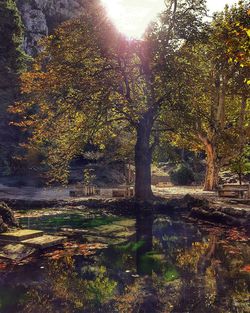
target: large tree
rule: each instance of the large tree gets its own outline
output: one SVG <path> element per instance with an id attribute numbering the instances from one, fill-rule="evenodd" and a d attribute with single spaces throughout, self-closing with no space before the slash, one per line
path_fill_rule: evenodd
<path id="1" fill-rule="evenodd" d="M 176 65 L 175 78 L 176 82 L 175 103 L 181 109 L 174 116 L 177 143 L 195 150 L 205 150 L 207 158 L 207 167 L 204 190 L 215 190 L 218 186 L 219 172 L 222 166 L 228 164 L 230 160 L 243 150 L 249 138 L 249 111 L 248 104 L 250 93 L 246 78 L 249 73 L 247 54 L 240 53 L 241 57 L 239 60 L 239 54 L 232 56 L 232 42 L 245 47 L 248 41 L 246 31 L 239 44 L 237 29 L 239 22 L 246 28 L 248 21 L 248 14 L 246 1 L 230 9 L 226 7 L 225 11 L 216 15 L 206 35 L 201 41 L 197 41 L 193 44 L 185 43 L 176 56 Z"/>
<path id="2" fill-rule="evenodd" d="M 68 162 L 81 151 L 85 143 L 90 140 L 95 143 L 103 143 L 110 136 L 118 132 L 121 127 L 127 127 L 135 136 L 136 198 L 145 200 L 152 197 L 151 182 L 151 164 L 153 150 L 157 141 L 157 136 L 151 136 L 155 133 L 161 113 L 171 100 L 171 77 L 174 66 L 173 57 L 183 41 L 191 41 L 199 34 L 199 30 L 205 10 L 203 1 L 197 0 L 182 1 L 172 0 L 166 2 L 166 10 L 161 17 L 161 21 L 151 26 L 143 40 L 129 40 L 118 34 L 107 18 L 105 13 L 97 2 L 92 3 L 82 17 L 67 22 L 57 29 L 54 35 L 44 40 L 43 50 L 34 63 L 33 70 L 22 75 L 22 90 L 26 97 L 25 101 L 16 105 L 12 111 L 20 114 L 22 118 L 18 124 L 32 130 L 32 135 L 28 144 L 32 149 L 45 149 L 47 155 L 46 162 L 51 165 L 53 175 L 65 178 L 64 171 Z"/>

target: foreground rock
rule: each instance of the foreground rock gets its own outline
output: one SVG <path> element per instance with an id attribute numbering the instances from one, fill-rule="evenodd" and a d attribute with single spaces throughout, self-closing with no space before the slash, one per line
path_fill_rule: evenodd
<path id="1" fill-rule="evenodd" d="M 20 244 L 9 244 L 1 248 L 0 253 L 0 258 L 1 258 L 13 261 L 20 261 L 28 257 L 36 252 L 36 250 L 35 249 L 31 247 L 26 247 L 28 246 L 18 243 Z"/>
<path id="2" fill-rule="evenodd" d="M 7 231 L 10 228 L 14 227 L 18 227 L 19 225 L 17 221 L 14 216 L 14 214 L 12 210 L 6 203 L 2 202 L 0 202 L 0 233 Z"/>
<path id="3" fill-rule="evenodd" d="M 1 216 L 0 218 L 0 233 L 6 232 L 8 229 L 8 227 L 4 222 Z"/>

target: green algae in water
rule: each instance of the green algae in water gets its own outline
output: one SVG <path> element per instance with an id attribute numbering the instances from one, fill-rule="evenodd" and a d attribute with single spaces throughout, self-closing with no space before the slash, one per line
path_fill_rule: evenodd
<path id="1" fill-rule="evenodd" d="M 98 227 L 112 224 L 113 222 L 121 220 L 121 218 L 114 216 L 105 216 L 93 218 L 89 218 L 82 214 L 67 214 L 63 214 L 57 215 L 33 217 L 24 217 L 19 219 L 22 226 L 30 228 L 56 231 L 64 227 L 64 228 L 81 229 Z"/>
<path id="2" fill-rule="evenodd" d="M 145 242 L 144 240 L 139 240 L 141 241 L 134 242 L 130 242 L 125 245 L 121 245 L 117 247 L 118 250 L 123 251 L 130 252 L 128 251 L 134 252 L 138 250 L 139 249 L 144 246 Z"/>
<path id="3" fill-rule="evenodd" d="M 150 251 L 150 252 L 143 254 L 145 255 L 140 256 L 138 265 L 140 273 L 145 275 L 147 274 L 151 274 L 152 272 L 161 273 L 164 266 L 165 259 L 164 255 L 159 253 L 155 251 Z"/>

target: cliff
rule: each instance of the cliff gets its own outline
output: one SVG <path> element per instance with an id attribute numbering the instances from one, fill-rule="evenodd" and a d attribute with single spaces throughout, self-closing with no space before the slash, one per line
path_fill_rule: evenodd
<path id="1" fill-rule="evenodd" d="M 39 49 L 38 44 L 39 40 L 43 37 L 51 33 L 55 27 L 56 27 L 62 22 L 68 19 L 78 16 L 84 9 L 84 5 L 89 0 L 16 0 L 16 3 L 21 15 L 25 29 L 24 46 L 24 51 L 30 55 L 35 55 Z"/>

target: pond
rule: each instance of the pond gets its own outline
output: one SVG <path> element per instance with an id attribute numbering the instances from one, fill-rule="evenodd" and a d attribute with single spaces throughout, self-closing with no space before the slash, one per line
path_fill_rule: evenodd
<path id="1" fill-rule="evenodd" d="M 118 216 L 100 211 L 72 210 L 51 211 L 45 210 L 25 213 L 20 211 L 20 221 L 23 226 L 33 229 L 41 229 L 50 233 L 67 234 L 68 240 L 64 246 L 46 250 L 41 254 L 33 256 L 17 264 L 0 265 L 0 313 L 7 313 L 81 313 L 89 312 L 116 313 L 142 312 L 201 313 L 250 313 L 250 273 L 250 249 L 249 240 L 244 231 L 202 225 L 188 222 L 179 217 L 172 217 L 143 213 L 133 218 Z"/>

